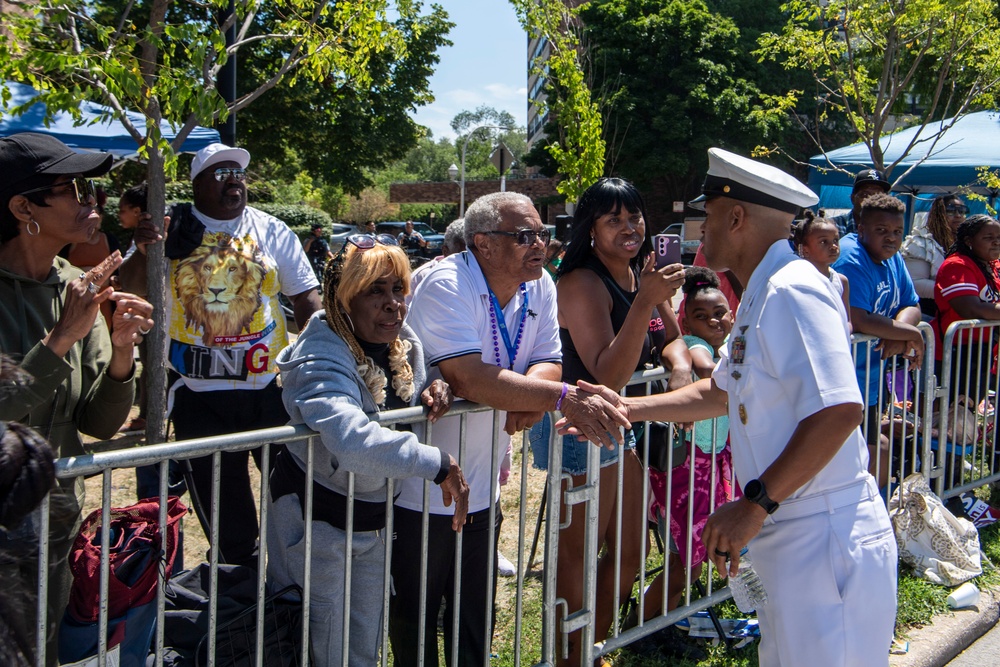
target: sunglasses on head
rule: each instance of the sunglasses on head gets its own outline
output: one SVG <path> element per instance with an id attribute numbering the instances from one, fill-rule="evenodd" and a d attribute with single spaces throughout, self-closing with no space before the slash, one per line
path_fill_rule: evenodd
<path id="1" fill-rule="evenodd" d="M 394 236 L 387 234 L 352 234 L 347 237 L 346 241 L 334 259 L 333 262 L 339 265 L 341 262 L 348 247 L 348 244 L 352 245 L 362 251 L 373 248 L 377 244 L 388 246 L 399 246 L 398 240 Z"/>
<path id="2" fill-rule="evenodd" d="M 214 177 L 216 181 L 221 182 L 228 180 L 230 177 L 234 178 L 238 181 L 242 182 L 246 180 L 246 170 L 242 168 L 221 168 L 214 170 Z"/>
<path id="3" fill-rule="evenodd" d="M 516 239 L 516 244 L 520 246 L 533 246 L 539 238 L 545 246 L 547 245 L 551 237 L 551 233 L 547 228 L 540 231 L 532 229 L 522 229 L 515 232 L 499 231 L 493 231 L 485 232 L 485 234 L 512 237 Z"/>
<path id="4" fill-rule="evenodd" d="M 964 216 L 968 215 L 969 210 L 967 206 L 959 204 L 952 204 L 945 206 L 946 213 L 951 214 L 959 214 Z"/>
<path id="5" fill-rule="evenodd" d="M 388 234 L 352 234 L 345 239 L 356 247 L 362 250 L 372 249 L 377 244 L 389 246 L 399 246 L 397 238 Z"/>
<path id="6" fill-rule="evenodd" d="M 56 183 L 22 192 L 18 194 L 24 195 L 48 190 L 64 186 L 72 186 L 74 195 L 78 204 L 82 206 L 88 206 L 92 198 L 96 202 L 96 198 L 97 194 L 95 182 L 91 179 L 80 176 L 68 181 Z"/>

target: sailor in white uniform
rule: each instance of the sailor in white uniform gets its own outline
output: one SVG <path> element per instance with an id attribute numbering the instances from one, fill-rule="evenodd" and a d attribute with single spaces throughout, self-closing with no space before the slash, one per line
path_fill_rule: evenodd
<path id="1" fill-rule="evenodd" d="M 860 430 L 864 407 L 856 379 L 844 307 L 830 284 L 812 265 L 793 254 L 788 241 L 790 225 L 799 208 L 817 204 L 817 195 L 781 170 L 713 147 L 702 195 L 691 205 L 705 210 L 704 251 L 708 266 L 717 271 L 731 270 L 745 287 L 730 339 L 711 378 L 656 397 L 623 399 L 629 420 L 698 421 L 728 413 L 734 470 L 745 496 L 718 508 L 708 521 L 701 538 L 717 568 L 736 574 L 742 548 L 746 545 L 769 598 L 758 610 L 761 632 L 759 659 L 761 666 L 859 667 L 887 664 L 895 619 L 897 550 L 888 514 L 868 471 L 868 452 Z"/>

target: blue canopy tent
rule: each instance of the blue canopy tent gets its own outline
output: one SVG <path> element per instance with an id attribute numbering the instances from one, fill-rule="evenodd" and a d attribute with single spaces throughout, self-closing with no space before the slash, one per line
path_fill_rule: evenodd
<path id="1" fill-rule="evenodd" d="M 907 201 L 910 217 L 917 212 L 929 210 L 931 201 L 939 194 L 959 191 L 976 193 L 985 196 L 993 207 L 999 193 L 986 188 L 978 181 L 977 170 L 980 166 L 1000 170 L 1000 151 L 995 150 L 1000 141 L 1000 112 L 984 111 L 929 124 L 921 131 L 921 125 L 881 137 L 885 165 L 895 163 L 919 131 L 921 139 L 886 178 L 893 183 L 893 193 Z M 820 208 L 851 208 L 850 196 L 854 173 L 874 166 L 867 146 L 859 143 L 814 156 L 810 160 L 809 185 L 820 197 Z M 973 212 L 985 212 L 985 203 L 973 200 L 967 202 Z M 940 128 L 953 124 L 932 148 L 933 138 Z M 915 164 L 915 168 L 903 177 L 898 177 Z M 836 169 L 845 169 L 849 174 Z"/>
<path id="2" fill-rule="evenodd" d="M 77 124 L 70 113 L 63 112 L 55 114 L 48 124 L 45 123 L 46 107 L 40 102 L 33 105 L 22 115 L 16 117 L 7 115 L 0 116 L 0 137 L 20 132 L 35 132 L 55 137 L 77 151 L 109 152 L 119 158 L 134 157 L 138 151 L 138 145 L 121 123 L 114 117 L 111 108 L 85 101 L 79 104 L 83 119 L 82 124 Z M 220 141 L 220 135 L 216 130 L 196 126 L 190 133 L 180 148 L 180 152 L 195 152 L 208 145 Z M 29 102 L 40 94 L 29 85 L 7 81 L 4 85 L 11 93 L 11 99 L 6 109 L 0 109 L 0 113 Z M 145 132 L 146 120 L 141 113 L 127 111 L 127 115 L 131 121 L 141 132 Z M 161 121 L 160 127 L 163 137 L 169 141 L 176 137 L 178 131 L 166 121 Z"/>

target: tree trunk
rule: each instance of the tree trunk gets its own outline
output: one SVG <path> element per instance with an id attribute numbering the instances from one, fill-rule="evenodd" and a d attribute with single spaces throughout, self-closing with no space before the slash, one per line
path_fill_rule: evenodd
<path id="1" fill-rule="evenodd" d="M 166 287 L 167 264 L 165 258 L 163 242 L 147 245 L 148 299 L 152 305 L 156 324 L 147 339 L 148 344 L 147 367 L 142 370 L 146 377 L 147 399 L 147 426 L 146 439 L 148 444 L 165 442 L 166 428 L 167 353 L 169 317 Z M 164 235 L 166 230 L 162 228 L 165 197 L 165 180 L 164 161 L 159 144 L 151 141 L 148 155 L 147 174 L 147 207 Z M 154 101 L 150 105 L 158 124 L 160 115 L 159 104 Z"/>

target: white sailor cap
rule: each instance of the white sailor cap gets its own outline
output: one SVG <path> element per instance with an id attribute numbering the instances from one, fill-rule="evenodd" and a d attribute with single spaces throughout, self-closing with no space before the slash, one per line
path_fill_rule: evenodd
<path id="1" fill-rule="evenodd" d="M 818 196 L 794 177 L 775 167 L 717 148 L 709 148 L 709 168 L 702 188 L 703 194 L 688 203 L 692 208 L 703 211 L 705 200 L 714 197 L 723 196 L 791 213 L 798 213 L 801 208 L 818 204 Z"/>

